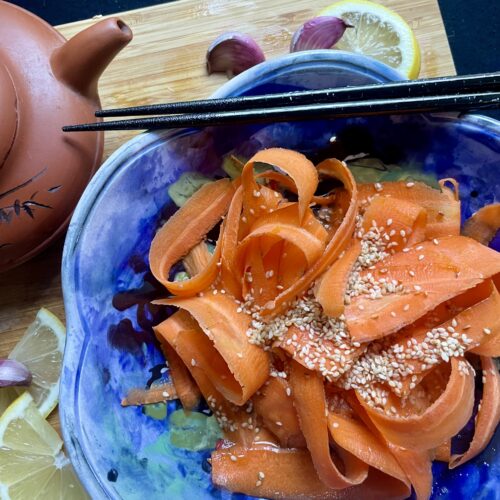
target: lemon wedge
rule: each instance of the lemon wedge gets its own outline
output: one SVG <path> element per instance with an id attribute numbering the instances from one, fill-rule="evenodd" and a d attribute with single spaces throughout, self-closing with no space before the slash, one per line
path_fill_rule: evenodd
<path id="1" fill-rule="evenodd" d="M 417 78 L 420 70 L 421 59 L 419 45 L 412 30 L 402 17 L 393 11 L 379 4 L 366 0 L 343 0 L 329 6 L 320 12 L 321 16 L 335 16 L 341 18 L 347 23 L 355 27 L 346 30 L 340 41 L 335 45 L 335 49 L 358 53 L 374 58 L 394 68 L 409 79 Z"/>
<path id="2" fill-rule="evenodd" d="M 66 500 L 76 500 L 88 498 L 77 478 L 69 461 L 62 451 L 63 444 L 59 436 L 41 415 L 30 394 L 25 392 L 10 405 L 0 418 L 0 498 L 15 500 L 37 499 Z"/>
<path id="3" fill-rule="evenodd" d="M 12 394 L 18 395 L 28 391 L 33 398 L 37 407 L 45 419 L 58 404 L 59 382 L 65 339 L 65 327 L 57 317 L 45 308 L 40 308 L 34 321 L 28 328 L 24 335 L 8 357 L 23 363 L 32 373 L 32 384 L 28 387 L 17 387 L 13 390 L 0 389 L 0 416 L 5 406 L 13 400 Z"/>
<path id="4" fill-rule="evenodd" d="M 0 417 L 3 413 L 8 407 L 16 398 L 17 397 L 17 393 L 13 387 L 7 387 L 3 388 L 0 388 Z"/>

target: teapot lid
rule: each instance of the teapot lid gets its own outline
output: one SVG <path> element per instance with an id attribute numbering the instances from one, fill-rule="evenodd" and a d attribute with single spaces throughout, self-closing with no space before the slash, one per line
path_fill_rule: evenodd
<path id="1" fill-rule="evenodd" d="M 0 129 L 0 170 L 3 165 L 12 147 L 14 141 L 17 128 L 17 96 L 11 76 L 6 66 L 1 61 L 1 54 L 0 56 L 0 114 L 2 122 Z"/>

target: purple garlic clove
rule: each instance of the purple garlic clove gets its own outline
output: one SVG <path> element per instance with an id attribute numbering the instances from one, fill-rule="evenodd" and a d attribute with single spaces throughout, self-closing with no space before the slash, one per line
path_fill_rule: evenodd
<path id="1" fill-rule="evenodd" d="M 220 36 L 209 46 L 206 57 L 207 61 L 207 70 L 209 74 L 216 72 L 224 72 L 231 76 L 236 75 L 264 61 L 265 57 L 263 52 L 257 43 L 250 36 L 237 32 L 229 32 Z"/>
<path id="2" fill-rule="evenodd" d="M 21 363 L 17 361 L 9 359 L 0 359 L 0 387 L 17 386 L 26 386 L 30 384 L 32 379 L 31 372 Z"/>
<path id="3" fill-rule="evenodd" d="M 346 23 L 343 19 L 333 16 L 319 16 L 304 23 L 295 33 L 291 41 L 290 52 L 294 52 L 318 49 L 328 49 L 334 46 L 342 37 L 346 29 L 353 26 Z"/>

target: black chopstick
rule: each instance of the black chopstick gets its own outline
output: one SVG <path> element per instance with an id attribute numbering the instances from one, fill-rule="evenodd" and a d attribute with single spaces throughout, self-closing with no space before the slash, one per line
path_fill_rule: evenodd
<path id="1" fill-rule="evenodd" d="M 227 111 L 254 108 L 267 108 L 311 104 L 348 102 L 357 100 L 414 97 L 460 94 L 471 94 L 476 92 L 500 91 L 500 72 L 473 75 L 445 77 L 426 79 L 335 88 L 264 95 L 200 100 L 150 105 L 96 111 L 95 116 L 100 117 L 154 115 L 216 111 Z"/>
<path id="2" fill-rule="evenodd" d="M 62 130 L 66 132 L 108 130 L 139 130 L 148 129 L 152 130 L 217 125 L 258 123 L 294 120 L 308 120 L 326 118 L 338 118 L 360 116 L 427 112 L 464 111 L 484 109 L 491 109 L 500 107 L 500 92 L 489 92 L 485 93 L 404 98 L 400 99 L 385 99 L 369 100 L 341 103 L 310 104 L 299 106 L 280 107 L 268 109 L 250 109 L 239 111 L 221 111 L 202 113 L 195 113 L 114 121 L 65 126 Z"/>

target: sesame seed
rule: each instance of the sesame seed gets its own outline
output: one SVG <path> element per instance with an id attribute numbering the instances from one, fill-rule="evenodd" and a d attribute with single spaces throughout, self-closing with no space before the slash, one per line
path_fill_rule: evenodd
<path id="1" fill-rule="evenodd" d="M 413 182 L 407 182 L 406 185 L 406 187 L 410 188 L 414 186 L 416 184 Z"/>
<path id="2" fill-rule="evenodd" d="M 247 218 L 244 216 L 241 217 L 242 222 L 246 223 L 247 222 Z"/>
<path id="3" fill-rule="evenodd" d="M 338 428 L 339 427 L 339 423 L 337 422 L 335 422 L 331 425 L 335 428 Z"/>
<path id="4" fill-rule="evenodd" d="M 167 398 L 171 397 L 170 396 L 169 392 L 165 391 L 162 393 L 163 398 L 164 397 Z"/>
<path id="5" fill-rule="evenodd" d="M 292 392 L 290 387 L 288 387 L 287 386 L 286 391 L 287 396 L 291 396 L 291 394 Z"/>
<path id="6" fill-rule="evenodd" d="M 231 461 L 235 462 L 237 461 L 237 457 L 234 455 L 230 455 L 230 457 Z"/>
<path id="7" fill-rule="evenodd" d="M 263 480 L 265 477 L 265 476 L 264 472 L 260 471 L 259 470 L 258 475 L 259 479 Z"/>
<path id="8" fill-rule="evenodd" d="M 195 359 L 193 357 L 191 360 L 191 366 L 193 366 L 193 367 L 197 365 L 195 364 L 197 364 Z"/>
<path id="9" fill-rule="evenodd" d="M 419 254 L 418 260 L 421 261 L 426 257 L 422 254 L 420 256 Z"/>
<path id="10" fill-rule="evenodd" d="M 393 222 L 393 221 L 390 217 L 388 220 L 387 218 L 386 224 L 387 226 L 391 226 Z"/>
<path id="11" fill-rule="evenodd" d="M 487 335 L 490 335 L 491 333 L 491 329 L 487 328 L 483 328 L 483 333 Z"/>
<path id="12" fill-rule="evenodd" d="M 410 276 L 415 277 L 415 272 L 413 270 L 409 270 L 409 272 Z"/>
<path id="13" fill-rule="evenodd" d="M 392 317 L 396 317 L 396 313 L 393 311 L 392 310 L 390 314 Z"/>
<path id="14" fill-rule="evenodd" d="M 377 182 L 374 185 L 375 190 L 378 192 L 382 191 L 383 189 L 383 187 L 381 183 Z"/>
<path id="15" fill-rule="evenodd" d="M 257 480 L 256 482 L 256 486 L 258 487 L 262 485 L 262 481 L 261 480 Z"/>
<path id="16" fill-rule="evenodd" d="M 283 425 L 281 421 L 277 421 L 274 423 L 278 426 L 282 426 Z"/>
<path id="17" fill-rule="evenodd" d="M 404 311 L 408 311 L 410 309 L 410 305 L 408 304 L 406 304 L 403 308 Z"/>

